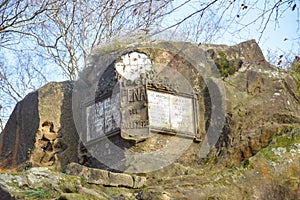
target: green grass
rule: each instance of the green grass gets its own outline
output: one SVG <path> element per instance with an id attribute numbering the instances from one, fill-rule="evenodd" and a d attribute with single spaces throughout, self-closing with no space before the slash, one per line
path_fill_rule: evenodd
<path id="1" fill-rule="evenodd" d="M 298 72 L 300 75 L 300 61 L 296 62 L 293 62 L 291 66 L 291 68 L 294 72 Z"/>
<path id="2" fill-rule="evenodd" d="M 28 190 L 24 192 L 26 196 L 28 196 L 38 198 L 47 198 L 51 197 L 51 193 L 47 190 L 40 188 L 38 189 L 36 189 Z"/>
<path id="3" fill-rule="evenodd" d="M 265 159 L 269 160 L 273 160 L 273 159 L 275 155 L 273 151 L 267 147 L 268 148 L 265 148 L 260 151 Z"/>
<path id="4" fill-rule="evenodd" d="M 276 139 L 276 142 L 274 146 L 275 148 L 282 147 L 286 147 L 288 151 L 289 151 L 292 144 L 296 143 L 300 143 L 300 136 L 298 135 L 297 135 L 294 137 L 287 136 L 279 137 Z"/>
<path id="5" fill-rule="evenodd" d="M 276 137 L 271 144 L 267 147 L 260 150 L 260 151 L 265 158 L 269 160 L 273 160 L 275 157 L 275 155 L 273 151 L 272 150 L 273 148 L 277 148 L 281 147 L 286 148 L 287 152 L 290 152 L 291 148 L 293 144 L 300 143 L 300 129 L 298 128 L 292 128 L 294 129 L 290 129 L 289 133 L 286 133 L 286 132 L 286 130 L 280 131 L 283 132 L 287 134 L 280 136 Z M 281 134 L 283 133 L 278 133 Z"/>

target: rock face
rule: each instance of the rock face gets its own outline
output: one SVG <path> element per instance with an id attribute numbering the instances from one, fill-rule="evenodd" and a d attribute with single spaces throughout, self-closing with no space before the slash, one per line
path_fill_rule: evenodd
<path id="1" fill-rule="evenodd" d="M 279 70 L 266 61 L 259 46 L 253 39 L 234 46 L 216 45 L 202 45 L 198 46 L 189 43 L 177 42 L 172 43 L 164 42 L 158 42 L 151 44 L 152 49 L 141 47 L 114 52 L 113 56 L 103 58 L 105 55 L 94 53 L 94 58 L 89 67 L 82 74 L 84 85 L 79 89 L 85 90 L 83 103 L 97 98 L 99 94 L 107 92 L 113 93 L 113 86 L 116 81 L 116 77 L 112 75 L 114 73 L 113 66 L 116 59 L 120 63 L 118 59 L 120 55 L 130 52 L 141 52 L 149 57 L 154 67 L 155 63 L 162 68 L 169 68 L 177 70 L 188 80 L 192 90 L 199 96 L 197 102 L 199 106 L 198 119 L 198 128 L 194 140 L 199 142 L 190 144 L 189 149 L 180 156 L 179 162 L 195 165 L 203 160 L 207 152 L 210 152 L 209 159 L 215 159 L 226 165 L 233 165 L 246 160 L 268 145 L 276 133 L 282 133 L 298 126 L 300 121 L 299 96 L 299 85 L 288 72 Z M 104 149 L 100 148 L 108 144 L 106 140 L 97 141 L 98 145 L 90 148 L 94 155 L 104 154 L 109 155 L 117 155 L 117 162 L 126 158 L 126 151 L 142 153 L 152 152 L 165 146 L 169 143 L 176 143 L 176 137 L 168 135 L 154 135 L 144 140 L 133 143 L 121 134 L 112 136 L 109 140 L 125 151 L 120 154 L 114 154 L 114 149 L 109 146 Z M 131 169 L 146 169 L 146 163 L 152 169 L 151 163 L 142 161 L 135 158 L 130 159 L 130 163 L 140 163 L 140 165 L 128 166 L 124 163 L 121 171 Z M 82 164 L 87 164 L 93 167 L 104 167 L 96 163 L 90 162 L 90 155 L 83 152 L 80 159 Z M 168 160 L 171 154 L 154 156 L 158 163 Z M 103 70 L 103 66 L 110 66 L 102 73 L 106 75 L 98 81 L 94 75 L 97 72 Z M 176 76 L 172 71 L 173 83 L 180 83 L 180 76 Z M 105 163 L 112 165 L 110 157 L 104 156 L 97 160 L 109 160 Z M 85 135 L 86 126 L 79 126 L 80 135 Z M 180 138 L 176 146 L 178 150 L 186 139 Z M 214 70 L 218 70 L 220 76 L 216 76 Z M 153 84 L 157 90 L 159 84 Z M 126 121 L 131 115 L 124 117 Z M 158 120 L 162 118 L 157 114 Z M 82 152 L 87 151 L 83 147 Z M 127 105 L 123 108 L 131 107 Z M 207 144 L 207 148 L 203 147 Z"/>
<path id="2" fill-rule="evenodd" d="M 29 159 L 28 150 L 32 149 L 35 139 L 35 135 L 37 130 L 39 126 L 38 107 L 38 92 L 34 92 L 27 95 L 25 99 L 17 104 L 4 130 L 1 134 L 0 152 L 1 158 L 1 167 L 5 168 L 10 167 L 18 167 L 18 165 L 28 160 Z M 30 122 L 28 116 L 32 116 Z"/>
<path id="3" fill-rule="evenodd" d="M 260 48 L 254 40 L 251 40 L 232 47 L 224 46 L 207 46 L 209 54 L 220 70 L 223 70 L 223 80 L 226 91 L 226 123 L 221 137 L 216 147 L 218 156 L 222 156 L 223 161 L 227 164 L 237 163 L 247 159 L 252 156 L 262 148 L 266 147 L 272 140 L 275 135 L 289 131 L 292 127 L 299 127 L 300 117 L 300 98 L 298 95 L 299 85 L 289 73 L 277 69 L 266 62 Z"/>
<path id="4" fill-rule="evenodd" d="M 126 46 L 109 54 L 102 54 L 96 51 L 91 60 L 88 68 L 84 70 L 75 87 L 78 94 L 73 95 L 81 101 L 73 101 L 73 109 L 83 111 L 81 116 L 75 117 L 77 129 L 84 144 L 92 155 L 109 168 L 119 171 L 144 172 L 156 170 L 173 162 L 192 144 L 194 139 L 198 141 L 203 140 L 209 134 L 209 149 L 217 140 L 214 134 L 220 134 L 225 117 L 224 112 L 222 90 L 220 84 L 221 80 L 212 75 L 218 74 L 218 70 L 213 61 L 207 55 L 206 50 L 190 43 L 180 42 L 171 42 L 161 41 L 149 45 L 143 44 L 139 46 Z M 87 154 L 82 154 L 81 164 L 87 164 L 92 167 L 102 167 L 99 163 L 91 162 Z M 191 157 L 192 162 L 197 162 L 198 157 Z M 215 111 L 219 112 L 219 116 L 210 114 Z M 116 105 L 117 99 L 119 103 L 119 111 Z M 199 152 L 200 147 L 199 142 L 196 147 Z"/>
<path id="5" fill-rule="evenodd" d="M 9 192 L 8 192 L 4 190 L 0 187 L 0 193 L 1 199 L 5 200 L 3 199 L 8 200 L 12 200 L 16 199 L 12 197 Z"/>
<path id="6" fill-rule="evenodd" d="M 148 153 L 164 147 L 169 143 L 175 143 L 174 147 L 179 148 L 187 140 L 189 149 L 181 154 L 178 162 L 194 165 L 204 160 L 199 149 L 210 153 L 208 157 L 220 161 L 226 165 L 236 164 L 246 160 L 268 145 L 276 134 L 282 134 L 299 125 L 300 120 L 299 99 L 299 85 L 288 72 L 278 70 L 266 61 L 258 45 L 253 39 L 234 46 L 216 45 L 202 45 L 198 46 L 190 43 L 178 42 L 171 43 L 165 42 L 157 42 L 145 47 L 122 50 L 108 54 L 101 55 L 96 52 L 93 56 L 94 60 L 91 66 L 84 70 L 80 77 L 85 77 L 90 82 L 83 82 L 84 87 L 92 89 L 83 92 L 84 102 L 78 101 L 72 95 L 73 84 L 69 82 L 57 83 L 50 83 L 42 88 L 26 96 L 23 101 L 18 103 L 1 136 L 0 145 L 1 167 L 6 168 L 19 168 L 23 165 L 28 166 L 53 166 L 58 170 L 70 162 L 78 162 L 93 167 L 110 169 L 104 159 L 110 164 L 115 149 L 121 148 L 122 152 L 113 157 L 116 162 L 126 158 L 127 153 Z M 166 90 L 172 94 L 173 90 L 183 91 L 185 82 L 179 82 L 181 76 L 185 77 L 190 85 L 189 89 L 195 91 L 199 108 L 197 119 L 198 126 L 189 139 L 177 137 L 171 134 L 167 135 L 156 134 L 151 137 L 134 141 L 130 140 L 133 134 L 129 132 L 123 135 L 113 131 L 120 129 L 120 124 L 111 132 L 105 131 L 113 134 L 106 140 L 89 141 L 88 146 L 98 142 L 93 148 L 103 150 L 97 152 L 104 155 L 99 161 L 94 159 L 97 154 L 91 155 L 79 141 L 78 136 L 87 135 L 87 124 L 80 124 L 75 128 L 72 110 L 79 109 L 81 113 L 82 105 L 91 97 L 97 98 L 105 93 L 113 93 L 113 87 L 118 77 L 113 76 L 115 70 L 111 67 L 102 73 L 106 76 L 99 77 L 94 75 L 97 71 L 101 72 L 104 66 L 114 66 L 121 54 L 136 51 L 148 57 L 159 69 L 164 68 L 172 70 L 163 72 L 169 75 L 171 82 L 178 83 L 176 87 L 164 81 L 166 77 L 160 77 L 159 82 L 150 82 L 151 89 Z M 121 163 L 121 171 L 131 168 L 133 170 L 145 168 L 145 162 L 151 167 L 155 167 L 156 163 L 145 160 L 135 160 L 139 156 L 134 156 L 127 162 Z M 166 160 L 166 152 L 170 155 L 174 153 L 172 149 L 153 156 L 165 165 L 170 164 L 171 160 Z M 219 71 L 220 77 L 210 77 L 205 81 L 197 71 L 201 69 L 203 73 L 212 74 L 214 69 L 209 66 L 213 66 Z M 74 121 L 86 120 L 87 116 L 75 116 Z M 213 112 L 222 107 L 221 116 L 214 116 Z M 137 110 L 131 109 L 128 117 L 136 114 Z M 224 103 L 213 100 L 220 97 L 224 98 Z M 178 54 L 172 53 L 171 48 L 177 49 Z M 101 118 L 109 123 L 112 118 Z M 143 128 L 148 131 L 146 123 L 142 123 Z M 220 90 L 219 85 L 223 85 L 225 90 Z M 141 163 L 132 167 L 130 163 Z M 202 60 L 200 64 L 195 62 L 198 59 Z M 178 70 L 180 74 L 173 73 L 174 70 Z M 217 138 L 212 137 L 219 131 Z M 198 142 L 193 143 L 192 137 Z M 203 148 L 207 142 L 207 149 Z M 118 148 L 111 148 L 112 144 Z M 172 162 L 178 159 L 174 157 Z M 207 139 L 206 135 L 212 138 Z M 110 113 L 115 113 L 113 109 Z M 100 105 L 104 105 L 104 101 Z M 109 129 L 108 125 L 105 129 Z"/>
<path id="7" fill-rule="evenodd" d="M 63 82 L 61 83 L 50 83 L 38 90 L 27 95 L 22 101 L 17 104 L 4 130 L 1 135 L 0 144 L 1 167 L 7 169 L 7 168 L 16 169 L 31 166 L 52 166 L 57 169 L 60 169 L 70 162 L 77 161 L 77 153 L 78 135 L 75 128 L 72 115 L 71 101 L 72 89 L 72 82 Z"/>
<path id="8" fill-rule="evenodd" d="M 22 168 L 26 170 L 19 173 L 0 173 L 0 194 L 6 198 L 27 199 L 188 199 L 250 199 L 299 199 L 300 195 L 300 95 L 300 83 L 294 80 L 300 77 L 296 69 L 291 73 L 279 70 L 267 63 L 260 49 L 254 39 L 234 46 L 216 45 L 197 45 L 179 42 L 172 43 L 160 42 L 152 44 L 154 48 L 127 49 L 126 53 L 135 51 L 148 56 L 152 62 L 163 68 L 172 69 L 166 72 L 174 83 L 178 83 L 178 74 L 173 73 L 175 68 L 185 75 L 194 91 L 198 93 L 199 115 L 199 126 L 194 135 L 158 134 L 148 138 L 127 140 L 135 135 L 128 131 L 123 138 L 120 132 L 120 126 L 110 124 L 103 127 L 102 135 L 109 132 L 109 137 L 98 137 L 92 134 L 88 135 L 87 124 L 77 124 L 72 120 L 89 120 L 81 106 L 89 106 L 96 101 L 95 97 L 114 92 L 114 85 L 118 77 L 113 76 L 114 72 L 113 64 L 121 60 L 116 60 L 123 52 L 102 55 L 95 53 L 95 62 L 80 75 L 90 81 L 78 81 L 83 88 L 92 88 L 72 95 L 73 82 L 51 83 L 28 95 L 17 105 L 1 135 L 0 150 L 1 167 L 7 169 Z M 123 173 L 105 164 L 111 161 L 117 163 L 131 153 L 136 155 L 121 163 L 124 170 L 130 169 L 141 172 L 137 175 Z M 139 156 L 147 154 L 157 152 L 158 161 L 165 162 L 167 166 L 156 171 L 142 173 L 145 168 L 156 169 L 157 160 Z M 151 89 L 163 89 L 172 94 L 172 86 L 163 80 L 158 83 L 152 82 Z M 188 140 L 188 149 L 170 163 L 167 156 L 172 155 Z M 204 81 L 196 71 L 202 67 L 203 73 L 214 74 L 209 66 L 214 66 L 221 76 L 210 76 Z M 94 159 L 99 155 L 88 152 L 86 147 L 95 145 L 103 151 L 94 151 L 105 156 L 99 158 L 108 160 Z M 102 77 L 94 76 L 104 66 L 109 66 Z M 99 103 L 99 109 L 112 107 L 106 100 Z M 182 50 L 180 54 L 171 54 L 170 47 Z M 204 61 L 199 64 L 195 63 L 197 52 Z M 117 118 L 99 117 L 109 123 Z M 80 142 L 79 135 L 93 140 Z M 139 99 L 139 92 L 135 92 L 131 99 Z M 83 115 L 73 115 L 74 110 L 79 109 Z M 85 97 L 83 102 L 78 100 L 76 95 L 81 95 Z M 63 169 L 66 173 L 57 172 L 53 169 Z M 136 110 L 131 109 L 131 115 L 137 114 Z M 221 97 L 224 102 L 214 101 Z M 122 154 L 114 153 L 121 148 Z M 147 128 L 144 123 L 138 128 Z M 171 149 L 165 149 L 172 142 Z M 221 115 L 213 115 L 217 111 Z M 144 102 L 138 106 L 145 106 Z M 85 102 L 91 97 L 91 101 Z"/>

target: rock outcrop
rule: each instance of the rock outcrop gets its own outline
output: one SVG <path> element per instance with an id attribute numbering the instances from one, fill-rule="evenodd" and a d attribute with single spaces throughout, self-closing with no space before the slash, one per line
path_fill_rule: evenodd
<path id="1" fill-rule="evenodd" d="M 216 45 L 198 45 L 178 42 L 173 43 L 161 42 L 150 44 L 154 47 L 158 44 L 160 51 L 139 50 L 164 66 L 175 65 L 180 71 L 185 66 L 193 72 L 186 72 L 187 77 L 199 77 L 194 68 L 188 68 L 196 63 L 188 63 L 181 57 L 170 53 L 165 50 L 175 47 L 182 50 L 189 58 L 196 55 L 191 52 L 198 51 L 207 65 L 214 65 L 219 72 L 220 76 L 209 77 L 216 82 L 205 82 L 219 88 L 217 84 L 223 84 L 224 90 L 208 90 L 204 82 L 199 79 L 192 81 L 193 89 L 202 94 L 200 105 L 201 115 L 201 125 L 194 139 L 161 134 L 143 140 L 131 141 L 126 140 L 116 133 L 103 142 L 100 138 L 88 144 L 92 145 L 97 142 L 104 147 L 105 158 L 117 160 L 125 158 L 124 154 L 114 157 L 112 144 L 127 152 L 150 153 L 164 147 L 169 143 L 174 142 L 173 149 L 167 149 L 169 155 L 185 141 L 189 141 L 189 148 L 170 164 L 163 156 L 165 152 L 156 155 L 170 165 L 156 171 L 134 175 L 114 171 L 88 152 L 79 139 L 79 135 L 85 134 L 87 125 L 75 127 L 72 111 L 76 105 L 81 108 L 83 102 L 76 102 L 76 95 L 72 97 L 73 82 L 50 83 L 38 90 L 29 94 L 17 105 L 1 135 L 0 144 L 0 167 L 6 169 L 19 169 L 18 173 L 0 173 L 0 194 L 8 199 L 135 199 L 242 199 L 299 199 L 300 195 L 300 106 L 299 73 L 294 68 L 292 73 L 275 68 L 266 61 L 258 45 L 253 39 L 234 46 Z M 205 157 L 201 156 L 200 150 L 205 144 L 205 134 L 214 134 L 208 131 L 209 126 L 217 126 L 220 118 L 211 115 L 216 107 L 214 97 L 221 97 L 225 99 L 224 119 L 219 137 L 216 143 L 208 141 L 213 146 L 208 146 L 209 154 Z M 100 94 L 97 90 L 112 92 L 111 85 L 117 77 L 107 76 L 100 80 L 96 79 L 94 71 L 103 67 L 97 62 L 101 59 L 97 57 L 96 66 L 89 67 L 82 73 L 94 84 L 83 83 L 88 88 L 92 88 L 89 94 L 82 94 L 86 97 Z M 133 170 L 142 171 L 144 166 L 157 167 L 153 159 L 132 157 L 126 164 L 141 161 Z M 116 57 L 102 57 L 104 64 L 111 65 Z M 114 72 L 111 67 L 105 73 L 109 75 Z M 63 173 L 55 171 L 60 169 Z"/>
<path id="2" fill-rule="evenodd" d="M 96 80 L 94 74 L 103 70 L 103 66 L 113 66 L 114 61 L 124 52 L 130 52 L 134 51 L 146 53 L 156 64 L 176 69 L 185 75 L 186 79 L 191 79 L 195 81 L 190 83 L 194 91 L 199 91 L 199 119 L 199 129 L 196 138 L 199 142 L 191 144 L 189 150 L 181 155 L 179 162 L 194 165 L 204 160 L 199 151 L 207 141 L 205 135 L 214 139 L 208 139 L 210 154 L 208 159 L 214 159 L 221 162 L 225 165 L 233 165 L 244 161 L 254 155 L 262 148 L 268 146 L 274 136 L 299 126 L 300 118 L 300 107 L 299 84 L 289 72 L 278 69 L 266 61 L 262 52 L 255 40 L 250 40 L 233 46 L 219 45 L 197 45 L 181 42 L 156 42 L 150 45 L 153 49 L 146 49 L 142 46 L 125 50 L 117 50 L 108 57 L 97 53 L 93 54 L 94 59 L 90 67 L 85 70 L 82 75 L 84 82 L 83 86 L 85 93 L 81 94 L 86 102 L 96 95 L 101 85 L 102 90 L 112 90 L 116 77 L 112 80 L 108 78 L 114 76 L 105 76 L 105 84 L 102 84 L 103 80 Z M 126 152 L 150 152 L 156 149 L 162 148 L 164 144 L 175 140 L 173 136 L 166 135 L 162 136 L 156 135 L 152 137 L 134 144 L 130 143 L 119 136 L 114 136 L 111 140 Z M 83 136 L 87 128 L 80 125 L 79 131 Z M 85 152 L 82 158 L 82 164 L 90 158 Z M 194 72 L 198 70 L 202 73 L 203 81 Z M 100 167 L 99 163 L 93 163 L 91 167 Z M 215 76 L 215 69 L 219 71 L 219 76 Z M 113 70 L 107 70 L 103 73 L 113 73 Z M 146 166 L 134 166 L 140 169 Z M 181 78 L 174 78 L 174 83 Z M 120 160 L 127 156 L 120 155 Z M 223 86 L 224 90 L 220 89 L 219 85 Z M 212 138 L 220 133 L 218 138 Z M 222 97 L 221 101 L 214 100 Z M 200 64 L 195 61 L 200 59 Z M 224 106 L 224 110 L 219 109 Z M 180 142 L 177 147 L 180 148 Z"/>
<path id="3" fill-rule="evenodd" d="M 216 146 L 217 150 L 216 156 L 221 158 L 227 164 L 231 164 L 243 161 L 251 157 L 262 148 L 268 146 L 274 136 L 286 132 L 295 127 L 299 127 L 300 117 L 300 97 L 298 94 L 299 88 L 298 84 L 290 73 L 278 69 L 266 62 L 260 49 L 254 39 L 234 46 L 218 46 L 208 45 L 207 48 L 210 55 L 220 69 L 228 73 L 223 75 L 223 80 L 226 91 L 226 123 L 220 139 Z"/>
<path id="4" fill-rule="evenodd" d="M 33 166 L 51 166 L 58 170 L 67 165 L 68 163 L 77 161 L 77 151 L 78 137 L 73 120 L 72 111 L 72 82 L 63 82 L 61 83 L 50 83 L 36 91 L 29 94 L 21 101 L 17 104 L 4 130 L 1 135 L 0 144 L 0 167 L 7 169 L 18 169 Z"/>
<path id="5" fill-rule="evenodd" d="M 190 79 L 191 84 L 194 90 L 199 92 L 199 126 L 196 137 L 199 143 L 192 143 L 188 151 L 182 154 L 178 161 L 195 165 L 204 158 L 199 156 L 199 150 L 203 144 L 204 136 L 209 133 L 209 127 L 219 123 L 219 118 L 213 118 L 212 113 L 216 106 L 214 100 L 216 91 L 207 89 L 209 81 L 200 80 L 195 72 L 198 68 L 209 74 L 213 73 L 213 68 L 204 66 L 211 66 L 215 64 L 215 69 L 219 70 L 220 77 L 215 82 L 224 86 L 224 91 L 217 91 L 218 95 L 225 99 L 225 108 L 220 115 L 225 115 L 225 123 L 217 143 L 209 147 L 211 151 L 210 158 L 215 158 L 222 161 L 225 165 L 231 165 L 246 160 L 268 145 L 276 133 L 282 133 L 289 131 L 292 127 L 299 126 L 300 118 L 299 101 L 299 85 L 289 73 L 278 69 L 270 65 L 265 59 L 258 45 L 253 39 L 234 46 L 218 45 L 202 45 L 198 46 L 190 43 L 174 42 L 156 42 L 150 45 L 154 50 L 137 47 L 137 50 L 146 54 L 157 63 L 163 66 L 172 66 Z M 75 127 L 72 110 L 77 107 L 80 111 L 83 102 L 76 102 L 76 98 L 72 98 L 72 91 L 73 83 L 69 82 L 50 83 L 37 91 L 29 94 L 16 106 L 1 136 L 0 145 L 1 168 L 16 168 L 34 166 L 52 166 L 59 169 L 71 162 L 78 162 L 93 167 L 101 168 L 106 167 L 101 161 L 93 160 L 91 156 L 79 141 L 78 135 L 84 135 L 87 130 L 85 123 Z M 94 54 L 95 65 L 89 67 L 82 73 L 81 77 L 87 77 L 88 82 L 84 82 L 85 87 L 92 89 L 81 93 L 85 97 L 99 95 L 99 88 L 103 91 L 112 92 L 110 87 L 117 79 L 112 75 L 114 70 L 106 70 L 104 79 L 96 80 L 97 76 L 93 77 L 97 70 L 103 70 L 103 65 L 110 65 L 123 53 L 123 49 L 111 56 Z M 119 135 L 114 135 L 110 140 L 125 151 L 144 152 L 150 152 L 173 140 L 178 141 L 172 136 L 167 136 L 156 135 L 151 138 L 135 143 L 125 140 Z M 200 53 L 201 65 L 195 63 L 196 52 Z M 174 55 L 171 52 L 172 47 L 182 54 Z M 118 160 L 124 157 L 123 153 Z M 112 152 L 112 148 L 106 150 Z M 175 77 L 174 81 L 180 80 Z M 219 86 L 214 86 L 217 90 Z M 163 157 L 159 160 L 164 161 Z M 131 47 L 131 51 L 135 49 Z"/>

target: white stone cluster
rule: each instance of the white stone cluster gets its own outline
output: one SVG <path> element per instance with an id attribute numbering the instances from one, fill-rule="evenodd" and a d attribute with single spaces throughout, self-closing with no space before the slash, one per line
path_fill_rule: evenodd
<path id="1" fill-rule="evenodd" d="M 269 78 L 279 78 L 284 74 L 277 71 L 271 70 L 266 70 L 258 69 L 258 72 L 261 73 L 267 74 Z"/>
<path id="2" fill-rule="evenodd" d="M 287 152 L 285 151 L 287 151 L 285 147 L 280 147 L 276 148 L 272 148 L 273 153 L 277 156 L 281 156 L 283 154 Z"/>
<path id="3" fill-rule="evenodd" d="M 150 71 L 152 67 L 152 65 L 151 61 L 146 54 L 137 52 L 132 52 L 121 56 L 122 61 L 116 63 L 115 66 L 116 69 L 118 73 L 126 79 L 128 80 L 132 80 L 132 81 L 140 77 L 140 74 L 147 72 L 145 71 Z"/>
<path id="4" fill-rule="evenodd" d="M 292 157 L 297 156 L 295 155 L 300 155 L 300 144 L 299 143 L 293 144 L 288 152 L 287 148 L 283 147 L 273 148 L 271 149 L 274 154 L 274 155 L 278 156 L 282 156 L 287 153 L 290 153 Z"/>

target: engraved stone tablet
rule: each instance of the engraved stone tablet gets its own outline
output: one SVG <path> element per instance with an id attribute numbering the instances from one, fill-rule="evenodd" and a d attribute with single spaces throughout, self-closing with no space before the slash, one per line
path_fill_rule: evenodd
<path id="1" fill-rule="evenodd" d="M 121 128 L 121 136 L 126 139 L 130 139 L 137 140 L 149 137 L 149 129 L 148 114 L 147 103 L 146 86 L 146 82 L 143 81 L 142 76 L 144 74 L 151 70 L 152 66 L 150 59 L 148 58 L 146 54 L 136 52 L 132 52 L 122 56 L 120 61 L 115 64 L 115 68 L 119 75 L 120 90 L 121 108 L 122 119 Z"/>
<path id="2" fill-rule="evenodd" d="M 182 132 L 186 134 L 195 134 L 194 112 L 193 105 L 193 100 L 194 99 L 185 97 L 170 95 L 170 119 L 171 129 L 176 130 L 174 131 Z"/>
<path id="3" fill-rule="evenodd" d="M 109 134 L 120 129 L 121 118 L 120 115 L 120 103 L 119 99 L 120 97 L 119 93 L 109 97 L 108 97 L 97 102 L 96 103 L 86 107 L 86 111 L 87 131 L 87 136 L 86 138 L 87 142 Z"/>
<path id="4" fill-rule="evenodd" d="M 164 130 L 192 135 L 195 134 L 195 127 L 194 116 L 193 99 L 191 98 L 164 93 L 148 90 L 147 93 L 148 97 L 149 119 L 150 128 L 154 130 L 159 130 L 163 131 Z"/>
<path id="5" fill-rule="evenodd" d="M 149 117 L 149 121 L 152 128 L 153 127 L 171 129 L 170 118 L 170 98 L 168 94 L 161 93 L 148 90 L 147 92 L 148 98 Z"/>
<path id="6" fill-rule="evenodd" d="M 142 139 L 149 136 L 148 121 L 147 101 L 146 90 L 145 86 L 141 86 L 137 87 L 133 86 L 128 86 L 121 89 L 121 110 L 122 116 L 121 133 L 123 138 L 129 139 L 132 137 L 137 139 L 138 138 Z"/>

